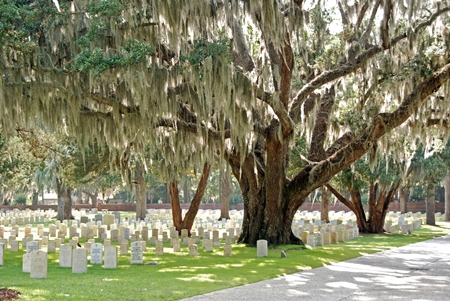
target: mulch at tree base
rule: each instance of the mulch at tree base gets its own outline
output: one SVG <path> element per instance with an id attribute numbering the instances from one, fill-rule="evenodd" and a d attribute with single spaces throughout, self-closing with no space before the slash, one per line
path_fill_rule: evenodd
<path id="1" fill-rule="evenodd" d="M 0 289 L 0 301 L 7 300 L 12 300 L 16 299 L 20 297 L 21 293 L 15 290 L 9 289 L 7 287 L 3 287 L 1 288 Z"/>

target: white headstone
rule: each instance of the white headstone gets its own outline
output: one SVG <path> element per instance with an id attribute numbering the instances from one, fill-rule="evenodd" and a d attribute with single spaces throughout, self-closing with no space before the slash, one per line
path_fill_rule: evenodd
<path id="1" fill-rule="evenodd" d="M 258 240 L 257 243 L 257 257 L 264 257 L 268 256 L 268 244 L 267 240 Z"/>
<path id="2" fill-rule="evenodd" d="M 31 269 L 31 253 L 24 253 L 22 257 L 22 272 L 26 272 L 29 273 Z"/>
<path id="3" fill-rule="evenodd" d="M 93 264 L 102 264 L 103 262 L 102 256 L 103 254 L 103 245 L 99 243 L 93 243 L 92 245 L 91 243 L 90 258 L 90 263 Z"/>
<path id="4" fill-rule="evenodd" d="M 47 256 L 47 252 L 39 250 L 36 250 L 29 253 L 31 258 L 30 271 L 30 278 L 47 278 L 48 262 Z"/>
<path id="5" fill-rule="evenodd" d="M 189 248 L 190 256 L 198 256 L 198 246 L 196 244 L 192 244 L 188 246 L 190 247 Z"/>
<path id="6" fill-rule="evenodd" d="M 87 250 L 83 248 L 78 248 L 73 250 L 72 271 L 72 273 L 78 274 L 83 273 L 87 273 Z"/>
<path id="7" fill-rule="evenodd" d="M 162 241 L 157 240 L 156 243 L 156 255 L 158 256 L 162 256 L 164 253 L 164 246 Z"/>
<path id="8" fill-rule="evenodd" d="M 65 244 L 60 246 L 59 262 L 59 266 L 61 267 L 65 267 L 69 268 L 72 267 L 72 256 L 73 248 L 72 246 L 68 244 Z"/>
<path id="9" fill-rule="evenodd" d="M 143 256 L 142 243 L 138 241 L 131 243 L 131 264 L 143 264 Z"/>
<path id="10" fill-rule="evenodd" d="M 104 268 L 111 269 L 117 268 L 117 263 L 118 259 L 117 254 L 117 246 L 107 246 L 109 247 L 105 247 L 104 256 Z"/>
<path id="11" fill-rule="evenodd" d="M 26 253 L 30 253 L 36 250 L 38 250 L 38 242 L 34 241 L 28 241 L 26 244 Z"/>
<path id="12" fill-rule="evenodd" d="M 232 246 L 230 245 L 224 245 L 224 256 L 232 256 Z"/>

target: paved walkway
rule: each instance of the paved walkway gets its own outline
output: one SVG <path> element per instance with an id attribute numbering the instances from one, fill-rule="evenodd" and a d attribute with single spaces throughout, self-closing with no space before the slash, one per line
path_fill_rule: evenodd
<path id="1" fill-rule="evenodd" d="M 361 257 L 315 269 L 286 276 L 189 298 L 183 301 L 204 300 L 227 300 L 231 301 L 248 300 L 268 301 L 291 300 L 312 300 L 329 301 L 358 300 L 362 301 L 381 300 L 412 300 L 417 301 L 434 300 L 439 301 L 450 300 L 450 235 L 390 250 Z"/>

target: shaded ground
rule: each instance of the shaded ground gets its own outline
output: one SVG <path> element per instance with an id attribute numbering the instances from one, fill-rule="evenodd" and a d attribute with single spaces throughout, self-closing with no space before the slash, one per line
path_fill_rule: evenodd
<path id="1" fill-rule="evenodd" d="M 1 288 L 0 289 L 0 301 L 7 300 L 14 300 L 19 298 L 21 294 L 21 293 L 15 290 L 9 289 L 5 287 Z"/>

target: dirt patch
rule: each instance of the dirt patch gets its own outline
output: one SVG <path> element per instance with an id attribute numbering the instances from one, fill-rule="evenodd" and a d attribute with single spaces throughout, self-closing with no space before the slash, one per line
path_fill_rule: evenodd
<path id="1" fill-rule="evenodd" d="M 14 300 L 19 298 L 21 294 L 21 293 L 15 290 L 9 289 L 5 287 L 1 287 L 3 288 L 0 288 L 0 301 L 7 300 Z"/>

